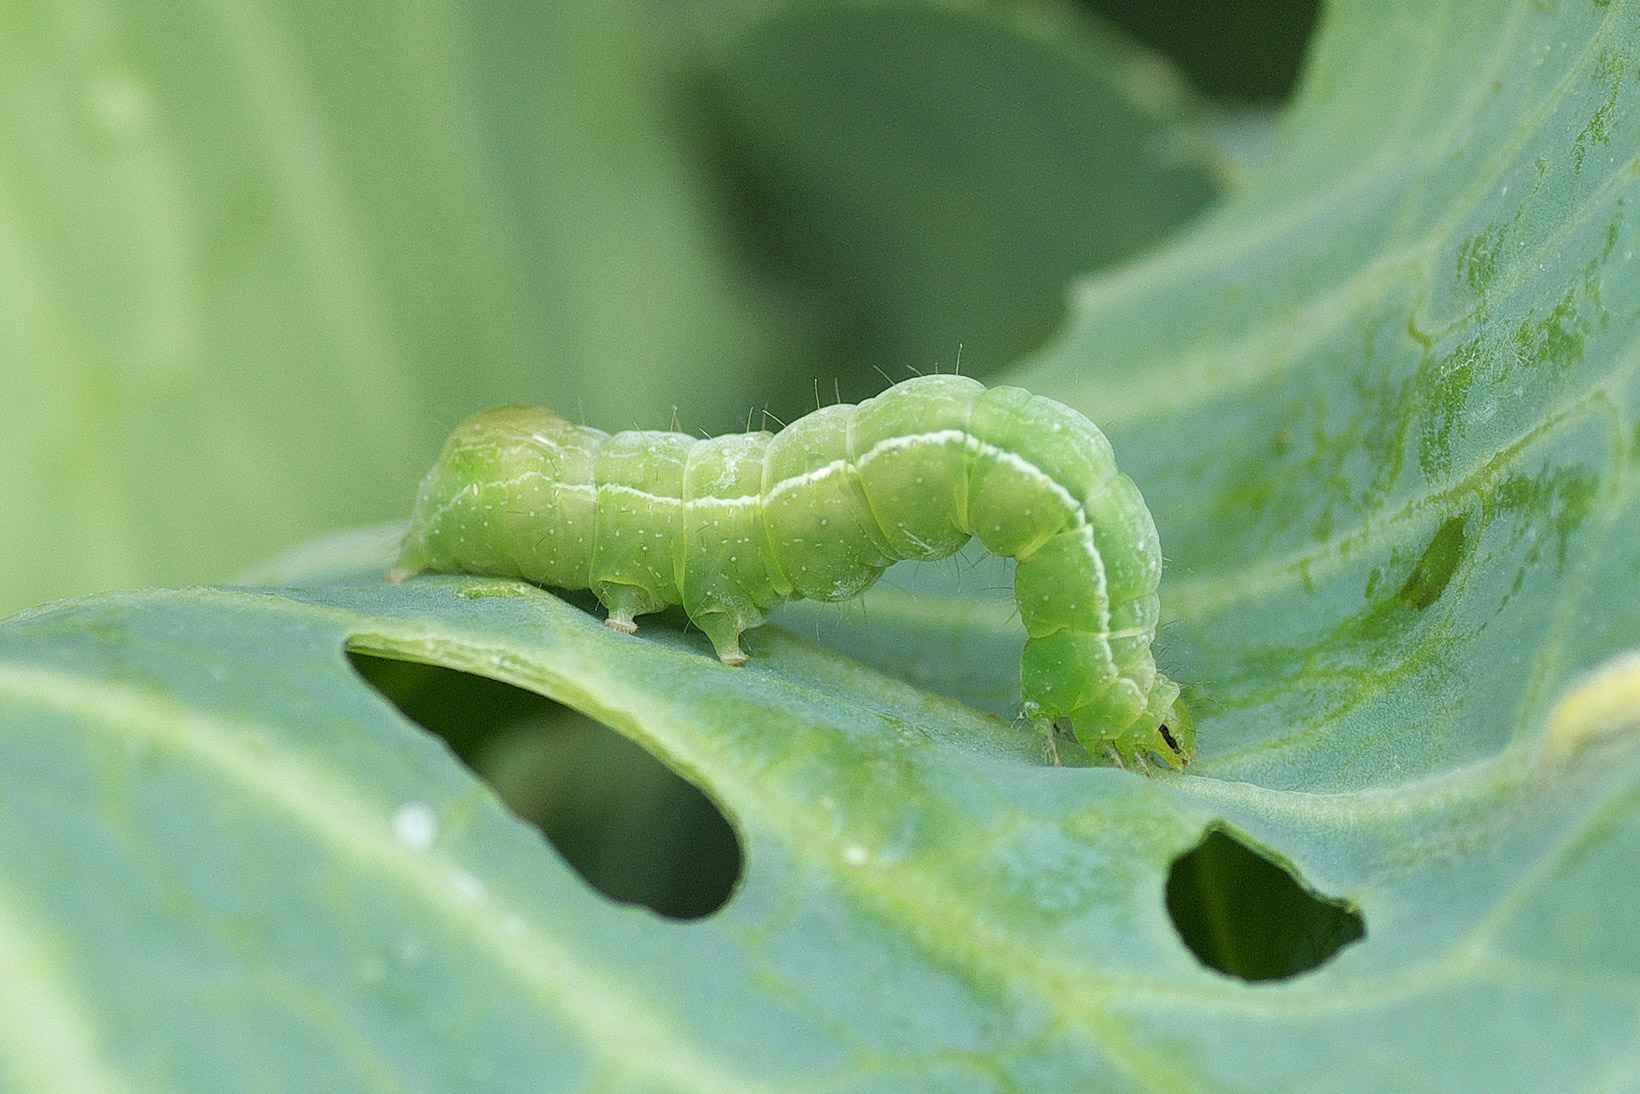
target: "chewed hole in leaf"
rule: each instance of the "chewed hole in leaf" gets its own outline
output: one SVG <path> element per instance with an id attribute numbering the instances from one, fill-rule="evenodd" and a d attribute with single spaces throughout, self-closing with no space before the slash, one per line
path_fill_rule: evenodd
<path id="1" fill-rule="evenodd" d="M 614 900 L 644 905 L 670 918 L 693 919 L 713 913 L 726 902 L 742 870 L 742 852 L 728 820 L 706 795 L 636 743 L 600 723 L 537 694 L 492 679 L 447 668 L 350 652 L 349 657 L 361 676 L 415 722 L 444 738 L 462 761 L 489 784 L 515 814 L 538 827 L 570 865 L 596 890 Z"/>
<path id="2" fill-rule="evenodd" d="M 1344 946 L 1365 936 L 1365 924 L 1360 914 L 1343 901 L 1318 896 L 1296 876 L 1228 832 L 1215 827 L 1197 846 L 1174 861 L 1166 885 L 1167 908 L 1180 937 L 1197 958 L 1212 969 L 1250 981 L 1282 979 L 1315 969 L 1333 957 Z"/>

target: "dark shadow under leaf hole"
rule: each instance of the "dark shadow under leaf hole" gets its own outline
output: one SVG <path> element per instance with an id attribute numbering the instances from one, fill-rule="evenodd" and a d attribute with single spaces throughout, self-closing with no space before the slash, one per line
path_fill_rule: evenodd
<path id="1" fill-rule="evenodd" d="M 741 872 L 742 856 L 737 838 L 723 813 L 697 788 L 638 745 L 605 725 L 534 693 L 495 680 L 447 668 L 350 652 L 349 657 L 362 677 L 415 722 L 444 738 L 461 760 L 492 787 L 514 813 L 538 827 L 573 868 L 598 891 L 614 900 L 644 905 L 669 918 L 694 919 L 713 913 L 726 902 Z"/>
<path id="2" fill-rule="evenodd" d="M 1213 828 L 1196 847 L 1174 861 L 1166 885 L 1166 901 L 1171 918 L 1183 941 L 1206 966 L 1253 982 L 1286 978 L 1320 967 L 1346 945 L 1365 936 L 1363 917 L 1344 901 L 1319 896 L 1287 870 L 1223 829 Z"/>

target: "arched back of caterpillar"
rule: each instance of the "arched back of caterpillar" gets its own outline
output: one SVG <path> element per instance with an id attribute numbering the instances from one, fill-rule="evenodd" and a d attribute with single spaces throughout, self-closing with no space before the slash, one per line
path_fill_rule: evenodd
<path id="1" fill-rule="evenodd" d="M 421 487 L 392 582 L 426 571 L 512 576 L 564 589 L 591 589 L 608 610 L 608 626 L 631 633 L 635 617 L 680 604 L 729 665 L 745 663 L 738 639 L 786 598 L 841 600 L 858 595 L 898 559 L 944 559 L 974 536 L 992 553 L 1017 559 L 1015 595 L 1028 635 L 1021 666 L 1024 713 L 1042 727 L 1064 718 L 1084 746 L 1141 765 L 1147 752 L 1180 767 L 1194 754 L 1194 733 L 1175 684 L 1157 671 L 1151 649 L 1159 614 L 1160 549 L 1153 520 L 1133 482 L 1117 470 L 1109 443 L 1093 422 L 1061 403 L 1012 387 L 989 388 L 967 377 L 940 375 L 909 379 L 860 404 L 819 409 L 781 430 L 698 439 L 666 431 L 607 432 L 572 424 L 544 408 L 511 404 L 481 412 L 459 425 Z"/>

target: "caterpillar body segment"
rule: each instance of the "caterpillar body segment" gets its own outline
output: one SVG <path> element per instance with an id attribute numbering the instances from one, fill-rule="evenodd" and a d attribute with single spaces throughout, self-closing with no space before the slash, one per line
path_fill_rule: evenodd
<path id="1" fill-rule="evenodd" d="M 1151 648 L 1158 620 L 1161 559 L 1155 526 L 1135 485 L 1117 470 L 1109 443 L 1093 423 L 1064 404 L 1011 387 L 988 388 L 964 376 L 926 376 L 904 381 L 862 404 L 825 407 L 780 430 L 698 439 L 677 432 L 631 431 L 612 434 L 573 424 L 544 408 L 513 405 L 483 411 L 459 425 L 421 486 L 409 531 L 389 581 L 431 571 L 513 576 L 565 589 L 591 589 L 608 610 L 608 625 L 631 632 L 638 616 L 680 603 L 729 665 L 745 662 L 738 638 L 787 598 L 842 600 L 858 595 L 898 559 L 944 559 L 976 536 L 989 551 L 1018 560 L 1014 592 L 1028 636 L 1021 665 L 1024 713 L 1040 725 L 1064 718 L 1083 745 L 1141 765 L 1147 752 L 1181 767 L 1194 753 L 1194 733 L 1175 684 L 1156 670 Z"/>

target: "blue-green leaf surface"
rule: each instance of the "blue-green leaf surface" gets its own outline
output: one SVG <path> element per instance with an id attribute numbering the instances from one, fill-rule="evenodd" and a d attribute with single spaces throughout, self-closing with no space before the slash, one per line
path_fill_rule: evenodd
<path id="1" fill-rule="evenodd" d="M 1031 737 L 994 713 L 1021 640 L 986 578 L 929 567 L 899 575 L 857 610 L 799 615 L 749 636 L 746 669 L 718 665 L 701 636 L 657 621 L 628 638 L 547 592 L 508 582 L 452 576 L 381 586 L 371 543 L 355 539 L 270 568 L 266 587 L 112 594 L 35 610 L 0 625 L 0 1090 L 1623 1091 L 1640 1082 L 1640 499 L 1640 281 L 1633 214 L 1640 135 L 1640 7 L 1632 3 L 1361 3 L 1329 7 L 1307 80 L 1273 158 L 1189 237 L 1080 288 L 1070 329 L 1014 378 L 1108 423 L 1119 458 L 1153 505 L 1167 555 L 1163 666 L 1193 688 L 1202 759 L 1181 778 L 1044 765 Z M 705 789 L 743 841 L 744 877 L 720 913 L 686 924 L 606 902 L 447 752 L 356 677 L 346 648 L 459 667 L 536 690 L 628 734 Z M 1362 915 L 1366 935 L 1307 974 L 1254 984 L 1204 967 L 1173 929 L 1165 894 L 1170 865 L 1214 829 L 1227 830 Z"/>

